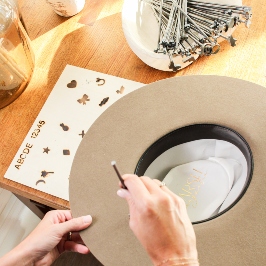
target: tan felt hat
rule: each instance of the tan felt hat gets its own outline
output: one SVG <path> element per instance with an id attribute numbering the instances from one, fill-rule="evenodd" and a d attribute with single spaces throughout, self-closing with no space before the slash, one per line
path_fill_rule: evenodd
<path id="1" fill-rule="evenodd" d="M 118 188 L 118 179 L 110 163 L 115 159 L 121 173 L 134 173 L 140 158 L 149 147 L 160 138 L 172 131 L 189 125 L 200 124 L 212 124 L 224 126 L 238 132 L 247 142 L 252 152 L 254 163 L 253 175 L 250 183 L 243 197 L 230 209 L 218 217 L 202 223 L 193 225 L 196 233 L 200 265 L 212 266 L 219 265 L 266 265 L 266 228 L 265 224 L 266 214 L 266 117 L 266 89 L 250 82 L 227 77 L 213 76 L 186 76 L 173 78 L 150 84 L 125 96 L 111 106 L 98 118 L 85 135 L 76 154 L 73 164 L 70 177 L 70 205 L 74 217 L 91 214 L 93 218 L 93 224 L 81 233 L 83 239 L 97 259 L 107 266 L 132 265 L 151 265 L 150 260 L 129 227 L 128 207 L 127 202 L 116 195 Z"/>

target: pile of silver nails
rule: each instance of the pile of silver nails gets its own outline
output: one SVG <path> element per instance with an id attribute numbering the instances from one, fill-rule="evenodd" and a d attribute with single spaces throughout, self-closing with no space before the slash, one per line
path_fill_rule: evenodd
<path id="1" fill-rule="evenodd" d="M 158 45 L 154 52 L 168 54 L 170 60 L 169 69 L 176 71 L 183 66 L 174 64 L 173 57 L 182 55 L 183 63 L 196 61 L 194 55 L 201 56 L 215 54 L 220 51 L 220 46 L 218 42 L 218 38 L 226 39 L 232 46 L 236 46 L 236 41 L 230 33 L 231 29 L 243 22 L 248 28 L 251 23 L 252 12 L 250 7 L 244 6 L 229 5 L 205 2 L 194 0 L 141 0 L 151 7 L 158 23 L 159 27 Z"/>

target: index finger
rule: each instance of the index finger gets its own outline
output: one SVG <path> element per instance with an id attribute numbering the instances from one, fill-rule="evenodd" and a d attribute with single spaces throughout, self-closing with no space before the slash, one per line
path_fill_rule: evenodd
<path id="1" fill-rule="evenodd" d="M 149 191 L 148 190 L 145 185 L 137 175 L 130 174 L 126 174 L 121 177 L 123 178 L 127 188 L 135 202 L 140 200 L 143 201 L 143 197 L 144 198 L 150 195 Z"/>
<path id="2" fill-rule="evenodd" d="M 45 216 L 45 217 L 49 217 L 49 220 L 58 220 L 59 223 L 67 221 L 72 219 L 73 218 L 70 210 L 54 210 L 47 212 Z"/>

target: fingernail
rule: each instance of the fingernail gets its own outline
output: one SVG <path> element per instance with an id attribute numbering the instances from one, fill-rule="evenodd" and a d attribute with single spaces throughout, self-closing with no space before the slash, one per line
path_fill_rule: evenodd
<path id="1" fill-rule="evenodd" d="M 124 190 L 120 189 L 117 191 L 117 195 L 120 197 L 124 198 L 125 197 L 125 193 Z"/>
<path id="2" fill-rule="evenodd" d="M 83 219 L 84 223 L 91 223 L 92 221 L 92 216 L 90 215 L 86 215 L 88 216 L 83 216 Z"/>

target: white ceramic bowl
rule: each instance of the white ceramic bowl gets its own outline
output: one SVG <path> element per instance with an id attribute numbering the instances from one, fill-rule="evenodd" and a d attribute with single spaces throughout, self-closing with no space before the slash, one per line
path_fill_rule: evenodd
<path id="1" fill-rule="evenodd" d="M 125 0 L 124 3 L 122 13 L 122 24 L 125 37 L 129 45 L 132 50 L 143 62 L 152 67 L 159 70 L 168 71 L 173 71 L 169 67 L 170 61 L 168 55 L 155 53 L 154 51 L 157 47 L 158 39 L 158 35 L 159 29 L 158 24 L 151 8 L 141 0 Z M 180 55 L 173 58 L 174 63 L 177 65 L 181 65 L 183 69 L 184 68 L 194 62 L 192 61 L 184 63 L 182 61 L 183 59 Z M 211 2 L 216 3 L 225 4 L 232 4 L 232 0 L 212 0 Z M 233 5 L 242 5 L 242 0 L 234 0 Z M 227 36 L 232 33 L 234 29 L 229 29 L 231 30 L 223 34 Z M 193 55 L 196 61 L 198 59 L 199 55 Z M 205 2 L 209 2 L 211 1 L 201 0 Z M 223 40 L 224 39 L 220 39 L 219 42 Z"/>

